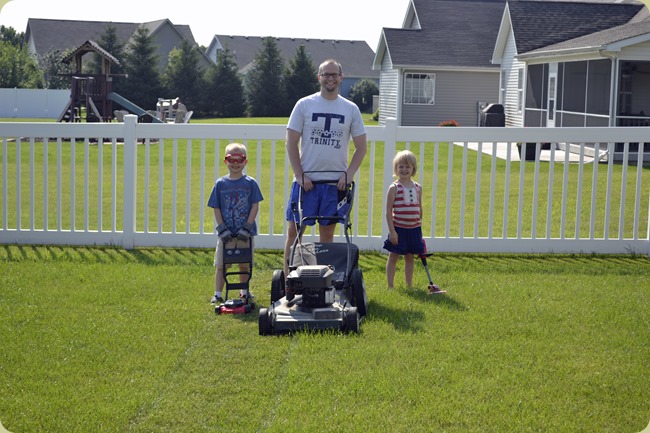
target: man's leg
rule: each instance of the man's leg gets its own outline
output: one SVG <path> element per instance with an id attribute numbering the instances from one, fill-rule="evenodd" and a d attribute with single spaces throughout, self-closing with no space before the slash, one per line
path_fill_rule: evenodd
<path id="1" fill-rule="evenodd" d="M 288 270 L 289 264 L 289 260 L 292 247 L 297 236 L 297 229 L 296 224 L 292 221 L 288 221 L 288 230 L 287 235 L 285 240 L 284 255 L 284 259 L 283 261 L 284 265 L 284 269 L 285 279 L 288 277 L 289 269 Z"/>
<path id="2" fill-rule="evenodd" d="M 327 225 L 319 224 L 319 239 L 321 243 L 332 243 L 333 241 L 335 230 L 338 224 L 333 224 Z"/>

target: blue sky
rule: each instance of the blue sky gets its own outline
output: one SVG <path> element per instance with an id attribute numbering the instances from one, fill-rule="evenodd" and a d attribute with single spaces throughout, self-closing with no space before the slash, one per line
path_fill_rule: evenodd
<path id="1" fill-rule="evenodd" d="M 385 2 L 374 0 L 329 1 L 281 0 L 243 0 L 210 2 L 203 0 L 115 0 L 91 3 L 85 0 L 11 0 L 2 6 L 8 0 L 0 0 L 0 25 L 10 26 L 21 32 L 25 31 L 28 18 L 70 19 L 77 20 L 127 22 L 144 22 L 169 18 L 174 24 L 189 24 L 198 43 L 207 46 L 215 34 L 312 38 L 351 40 L 365 40 L 371 49 L 375 50 L 383 27 L 401 27 L 410 0 L 390 0 Z"/>

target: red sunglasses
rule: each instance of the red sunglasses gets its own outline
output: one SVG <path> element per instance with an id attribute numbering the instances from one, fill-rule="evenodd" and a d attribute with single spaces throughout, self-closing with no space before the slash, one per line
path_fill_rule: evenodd
<path id="1" fill-rule="evenodd" d="M 240 164 L 246 161 L 246 156 L 241 154 L 229 154 L 225 157 L 224 161 L 228 163 L 235 163 Z"/>

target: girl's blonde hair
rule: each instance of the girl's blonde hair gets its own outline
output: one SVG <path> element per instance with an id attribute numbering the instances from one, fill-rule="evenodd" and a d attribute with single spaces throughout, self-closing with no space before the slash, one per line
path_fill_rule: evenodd
<path id="1" fill-rule="evenodd" d="M 225 151 L 225 155 L 232 154 L 240 154 L 247 155 L 247 153 L 245 145 L 240 143 L 231 143 L 226 146 Z"/>
<path id="2" fill-rule="evenodd" d="M 393 172 L 395 176 L 398 176 L 398 164 L 408 164 L 413 167 L 412 177 L 417 173 L 417 159 L 415 155 L 411 151 L 407 150 L 404 150 L 397 153 L 394 158 L 393 163 Z"/>

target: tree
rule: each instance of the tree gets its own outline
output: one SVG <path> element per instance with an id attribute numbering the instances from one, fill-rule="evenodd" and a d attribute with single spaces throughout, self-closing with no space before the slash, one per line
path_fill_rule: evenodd
<path id="1" fill-rule="evenodd" d="M 284 63 L 274 37 L 265 37 L 263 41 L 263 46 L 255 57 L 253 66 L 246 76 L 246 84 L 245 89 L 248 114 L 252 117 L 280 117 L 288 115 L 286 91 L 283 74 L 284 68 Z"/>
<path id="2" fill-rule="evenodd" d="M 103 33 L 98 38 L 96 42 L 107 52 L 113 56 L 120 64 L 111 64 L 111 75 L 117 75 L 124 74 L 125 52 L 126 44 L 118 39 L 117 35 L 117 31 L 115 27 L 109 23 L 106 26 Z M 101 67 L 102 58 L 99 54 L 95 53 L 89 68 L 92 74 L 102 74 Z M 112 87 L 113 91 L 119 92 L 120 87 L 124 81 L 124 77 L 119 77 L 113 81 Z"/>
<path id="3" fill-rule="evenodd" d="M 36 61 L 28 52 L 24 43 L 24 33 L 19 33 L 12 27 L 3 26 L 0 26 L 0 88 L 41 88 L 43 85 L 42 77 Z"/>
<path id="4" fill-rule="evenodd" d="M 372 110 L 373 96 L 379 94 L 379 89 L 374 80 L 368 79 L 362 79 L 352 86 L 349 97 L 359 108 L 363 112 L 368 112 Z"/>
<path id="5" fill-rule="evenodd" d="M 120 87 L 124 97 L 125 97 L 135 104 L 145 109 L 154 107 L 161 93 L 160 75 L 158 71 L 158 60 L 157 49 L 153 43 L 153 39 L 148 30 L 143 27 L 139 27 L 134 34 L 132 40 L 128 45 L 125 54 L 125 63 L 124 68 L 128 76 Z"/>
<path id="6" fill-rule="evenodd" d="M 70 75 L 72 72 L 72 66 L 64 63 L 62 61 L 66 54 L 57 49 L 52 49 L 42 56 L 41 56 L 39 60 L 43 73 L 44 87 L 50 89 L 70 89 L 71 83 Z"/>
<path id="7" fill-rule="evenodd" d="M 42 74 L 35 59 L 29 54 L 25 48 L 4 40 L 0 40 L 0 88 L 43 88 L 43 83 Z"/>
<path id="8" fill-rule="evenodd" d="M 319 88 L 319 84 L 317 78 L 317 71 L 307 53 L 303 44 L 301 44 L 296 51 L 294 58 L 292 59 L 288 68 L 285 72 L 285 78 L 287 93 L 288 106 L 291 107 L 301 98 L 307 95 L 317 92 Z"/>
<path id="9" fill-rule="evenodd" d="M 231 117 L 241 117 L 245 115 L 245 108 L 244 93 L 242 79 L 238 71 L 238 67 L 230 50 L 227 48 L 218 52 L 217 65 L 206 71 L 205 78 L 206 83 L 205 102 L 206 110 L 215 116 L 224 118 Z"/>
<path id="10" fill-rule="evenodd" d="M 7 27 L 1 24 L 0 29 L 0 40 L 8 43 L 14 46 L 22 48 L 24 45 L 24 32 L 18 32 L 12 27 Z"/>
<path id="11" fill-rule="evenodd" d="M 199 103 L 199 93 L 203 87 L 203 80 L 199 66 L 199 54 L 196 47 L 192 46 L 188 41 L 183 40 L 180 46 L 172 50 L 169 55 L 169 62 L 162 78 L 163 87 L 168 95 L 178 97 L 188 107 L 198 108 Z"/>

